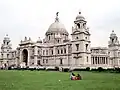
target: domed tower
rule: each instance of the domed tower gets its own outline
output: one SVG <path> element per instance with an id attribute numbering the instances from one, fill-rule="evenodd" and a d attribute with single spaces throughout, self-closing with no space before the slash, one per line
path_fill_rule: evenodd
<path id="1" fill-rule="evenodd" d="M 71 60 L 73 60 L 73 64 L 77 66 L 84 65 L 88 65 L 86 64 L 90 65 L 91 64 L 91 60 L 90 45 L 90 35 L 89 30 L 86 26 L 87 22 L 83 16 L 82 15 L 80 11 L 79 13 L 75 19 L 74 23 L 74 27 L 72 27 L 72 35 L 71 33 L 72 37 L 72 55 L 73 59 Z"/>
<path id="2" fill-rule="evenodd" d="M 111 35 L 110 33 L 110 37 L 109 46 L 111 46 L 118 45 L 119 43 L 118 38 L 115 33 L 113 29 Z"/>
<path id="3" fill-rule="evenodd" d="M 57 43 L 61 43 L 65 40 L 68 40 L 68 35 L 69 35 L 65 27 L 62 23 L 60 23 L 58 16 L 59 11 L 58 13 L 57 11 L 56 15 L 55 22 L 51 24 L 47 32 L 46 33 L 46 37 L 44 41 L 47 43 L 52 43 L 56 44 Z"/>
<path id="4" fill-rule="evenodd" d="M 13 61 L 14 55 L 13 57 L 14 53 L 12 53 L 12 48 L 10 43 L 10 39 L 7 34 L 4 38 L 3 43 L 1 46 L 1 50 L 0 55 L 1 53 L 0 58 L 2 61 L 3 67 L 5 68 L 10 65 L 13 64 L 14 60 Z"/>
<path id="5" fill-rule="evenodd" d="M 7 34 L 4 38 L 3 43 L 1 47 L 2 52 L 8 52 L 12 50 L 12 48 L 10 43 L 10 39 Z"/>
<path id="6" fill-rule="evenodd" d="M 119 59 L 119 55 L 120 51 L 119 50 L 119 46 L 120 46 L 118 38 L 114 31 L 115 30 L 112 30 L 112 34 L 111 32 L 109 39 L 110 37 L 110 41 L 108 43 L 109 56 L 110 62 L 108 63 L 114 66 L 118 66 L 119 62 L 120 62 Z"/>

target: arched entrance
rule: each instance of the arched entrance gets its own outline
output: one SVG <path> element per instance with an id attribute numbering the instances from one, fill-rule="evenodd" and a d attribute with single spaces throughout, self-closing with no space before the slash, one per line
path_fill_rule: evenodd
<path id="1" fill-rule="evenodd" d="M 23 57 L 23 61 L 27 67 L 28 59 L 28 52 L 25 48 L 22 53 Z"/>

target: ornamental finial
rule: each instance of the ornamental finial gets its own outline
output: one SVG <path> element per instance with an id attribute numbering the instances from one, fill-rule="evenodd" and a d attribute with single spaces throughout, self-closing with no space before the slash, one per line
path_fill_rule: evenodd
<path id="1" fill-rule="evenodd" d="M 56 15 L 55 22 L 59 22 L 58 13 L 60 12 L 57 12 Z"/>
<path id="2" fill-rule="evenodd" d="M 56 15 L 57 18 L 59 12 L 57 12 Z"/>

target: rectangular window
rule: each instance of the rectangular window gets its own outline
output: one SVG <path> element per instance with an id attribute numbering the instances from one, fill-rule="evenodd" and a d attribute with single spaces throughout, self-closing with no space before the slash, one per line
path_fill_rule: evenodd
<path id="1" fill-rule="evenodd" d="M 43 56 L 45 54 L 45 50 L 43 50 Z"/>
<path id="2" fill-rule="evenodd" d="M 44 64 L 44 60 L 43 58 L 43 62 Z"/>
<path id="3" fill-rule="evenodd" d="M 61 66 L 63 63 L 61 58 L 60 61 Z"/>
<path id="4" fill-rule="evenodd" d="M 79 44 L 76 44 L 76 50 L 79 51 Z"/>
<path id="5" fill-rule="evenodd" d="M 63 50 L 61 50 L 61 54 L 63 54 Z"/>
<path id="6" fill-rule="evenodd" d="M 38 59 L 37 64 L 40 65 L 40 60 L 39 61 Z"/>
<path id="7" fill-rule="evenodd" d="M 53 50 L 51 50 L 52 54 L 53 56 Z"/>
<path id="8" fill-rule="evenodd" d="M 88 61 L 88 55 L 87 57 L 87 63 Z"/>
<path id="9" fill-rule="evenodd" d="M 46 50 L 46 55 L 48 55 L 48 50 Z"/>
<path id="10" fill-rule="evenodd" d="M 94 56 L 93 58 L 93 65 L 94 63 Z"/>

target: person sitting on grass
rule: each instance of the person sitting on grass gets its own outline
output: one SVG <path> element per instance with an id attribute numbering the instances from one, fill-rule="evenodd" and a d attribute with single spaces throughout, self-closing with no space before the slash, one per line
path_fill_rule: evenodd
<path id="1" fill-rule="evenodd" d="M 76 77 L 74 73 L 72 73 L 70 77 L 71 80 L 81 80 L 81 78 L 80 74 L 76 74 L 78 75 Z"/>
<path id="2" fill-rule="evenodd" d="M 81 80 L 81 78 L 80 74 L 77 74 L 76 79 L 77 80 Z"/>
<path id="3" fill-rule="evenodd" d="M 70 78 L 72 80 L 74 80 L 76 76 L 75 75 L 74 73 L 71 73 Z"/>

